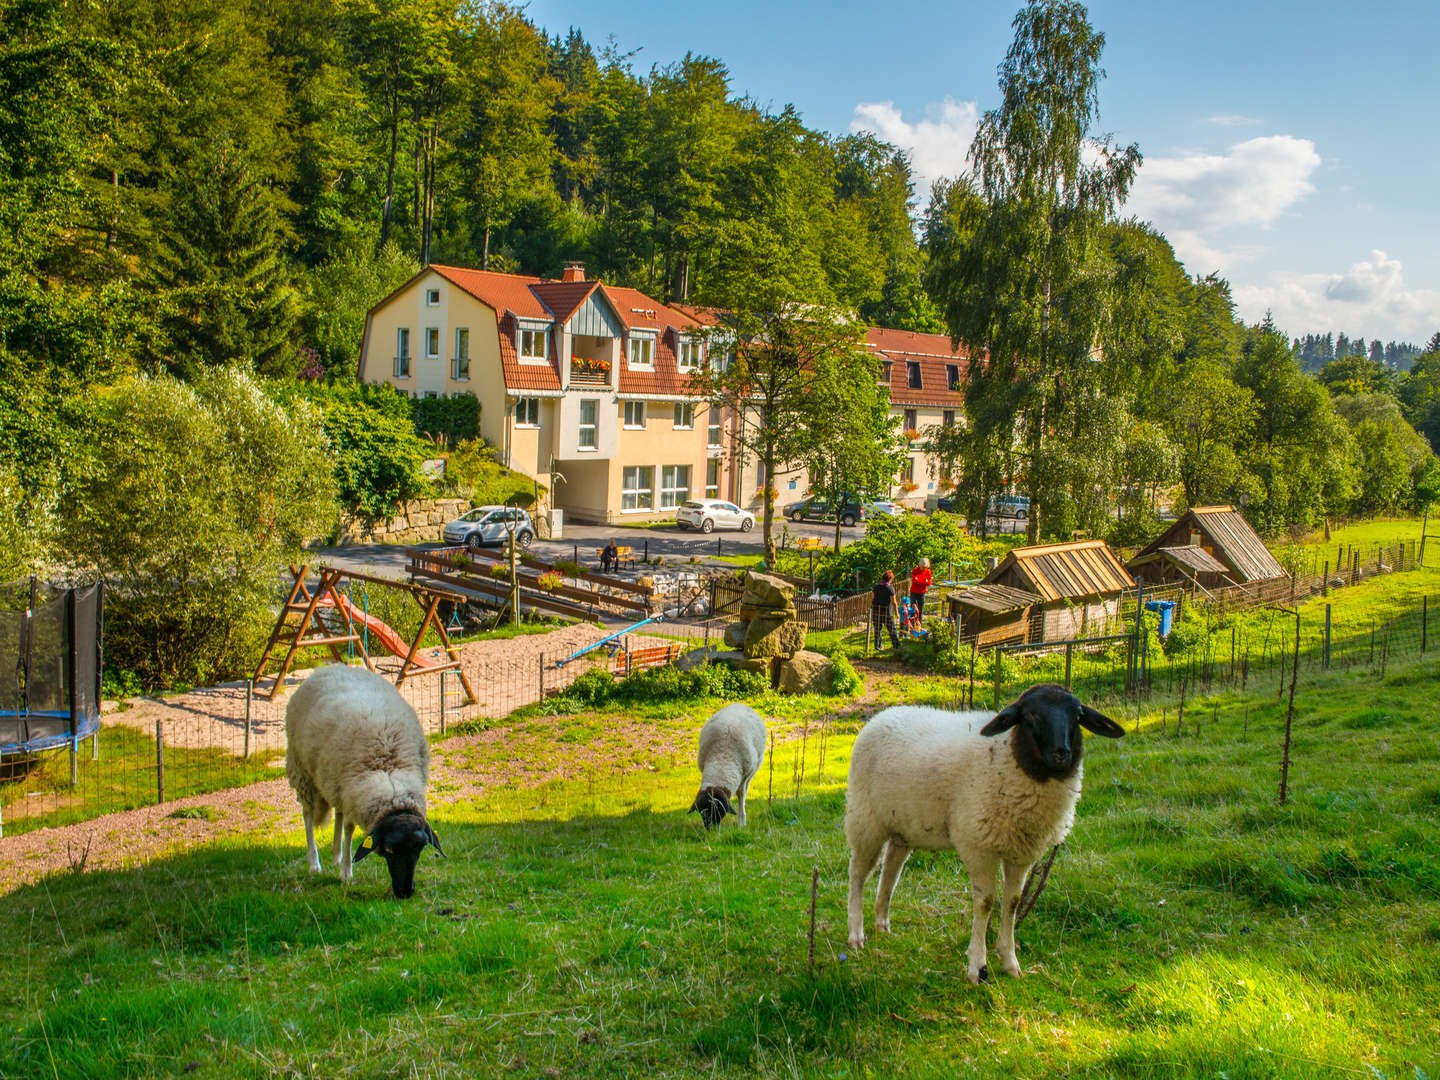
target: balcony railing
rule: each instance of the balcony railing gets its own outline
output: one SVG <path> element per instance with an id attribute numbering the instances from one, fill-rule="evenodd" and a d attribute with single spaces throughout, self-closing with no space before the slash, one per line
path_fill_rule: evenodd
<path id="1" fill-rule="evenodd" d="M 570 387 L 610 387 L 610 371 L 588 371 L 573 369 L 570 376 Z"/>

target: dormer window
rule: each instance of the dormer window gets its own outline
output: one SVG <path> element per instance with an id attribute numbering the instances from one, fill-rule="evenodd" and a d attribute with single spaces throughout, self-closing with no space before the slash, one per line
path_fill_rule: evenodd
<path id="1" fill-rule="evenodd" d="M 892 379 L 893 361 L 884 361 L 882 367 L 882 380 L 888 385 Z"/>
<path id="2" fill-rule="evenodd" d="M 548 363 L 548 345 L 549 329 L 541 326 L 522 327 L 518 332 L 517 349 L 521 363 L 537 364 Z"/>
<path id="3" fill-rule="evenodd" d="M 655 336 L 651 334 L 632 334 L 629 339 L 628 348 L 628 366 L 632 369 L 653 370 L 654 364 Z"/>
<path id="4" fill-rule="evenodd" d="M 947 382 L 947 389 L 954 391 L 959 389 L 960 379 L 960 372 L 959 365 L 955 364 L 946 364 Z"/>
<path id="5" fill-rule="evenodd" d="M 678 343 L 677 354 L 677 366 L 681 372 L 692 372 L 699 369 L 701 361 L 701 345 L 698 340 L 687 338 L 681 338 Z"/>
<path id="6" fill-rule="evenodd" d="M 912 389 L 923 389 L 921 366 L 919 362 L 915 361 L 907 361 L 907 373 L 908 387 Z"/>
<path id="7" fill-rule="evenodd" d="M 433 307 L 439 306 L 440 300 L 440 293 L 439 289 L 427 289 L 425 292 L 425 298 L 426 306 Z"/>

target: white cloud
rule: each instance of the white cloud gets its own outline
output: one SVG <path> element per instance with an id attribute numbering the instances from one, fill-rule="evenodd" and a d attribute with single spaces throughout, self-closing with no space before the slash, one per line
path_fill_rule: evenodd
<path id="1" fill-rule="evenodd" d="M 1207 122 L 1213 125 L 1224 127 L 1240 127 L 1254 125 L 1260 121 L 1256 118 L 1239 114 L 1229 114 L 1211 116 L 1207 118 Z"/>
<path id="2" fill-rule="evenodd" d="M 1407 287 L 1401 261 L 1380 250 L 1373 250 L 1368 258 L 1355 262 L 1344 273 L 1272 273 L 1264 284 L 1235 284 L 1232 291 L 1241 316 L 1251 323 L 1259 320 L 1267 309 L 1272 311 L 1276 324 L 1292 336 L 1310 332 L 1340 331 L 1365 336 L 1423 343 L 1440 327 L 1440 290 Z"/>
<path id="3" fill-rule="evenodd" d="M 913 167 L 918 205 L 922 208 L 928 203 L 931 184 L 942 178 L 957 176 L 966 171 L 966 158 L 979 121 L 979 111 L 976 102 L 963 102 L 947 97 L 939 104 L 926 105 L 922 119 L 908 121 L 892 101 L 861 103 L 856 105 L 850 127 L 852 133 L 869 132 L 909 153 Z"/>
<path id="4" fill-rule="evenodd" d="M 1275 134 L 1235 143 L 1224 153 L 1187 152 L 1175 157 L 1147 157 L 1137 177 L 1125 210 L 1155 224 L 1170 239 L 1182 261 L 1195 273 L 1226 269 L 1259 253 L 1253 231 L 1268 228 L 1315 189 L 1310 179 L 1322 162 L 1311 140 Z"/>

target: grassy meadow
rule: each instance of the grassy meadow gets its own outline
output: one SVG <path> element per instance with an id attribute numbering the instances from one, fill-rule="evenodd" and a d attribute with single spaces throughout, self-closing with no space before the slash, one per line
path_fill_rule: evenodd
<path id="1" fill-rule="evenodd" d="M 954 679 L 875 677 L 870 701 L 845 713 L 821 698 L 788 702 L 788 723 L 810 723 L 807 736 L 783 741 L 752 789 L 750 828 L 705 833 L 687 809 L 697 784 L 693 764 L 672 754 L 591 764 L 583 779 L 497 789 L 433 813 L 449 859 L 424 856 L 413 901 L 389 899 L 383 866 L 362 863 L 353 888 L 305 872 L 301 833 L 240 836 L 124 871 L 56 875 L 0 898 L 9 977 L 0 982 L 0 1077 L 538 1076 L 909 1077 L 971 1076 L 1440 1077 L 1440 743 L 1432 711 L 1433 662 L 1427 658 L 1374 671 L 1319 674 L 1299 689 L 1289 804 L 1277 804 L 1278 736 L 1285 714 L 1272 693 L 1194 700 L 1200 724 L 1161 734 L 1159 708 L 1115 707 L 1130 734 L 1118 743 L 1091 738 L 1079 820 L 1039 904 L 1017 934 L 1025 977 L 972 988 L 964 976 L 968 918 L 965 874 L 952 855 L 915 855 L 897 891 L 892 934 L 850 956 L 844 919 L 843 777 L 857 724 L 882 701 L 953 701 Z M 634 711 L 574 715 L 578 732 L 648 722 Z M 814 967 L 808 962 L 811 868 L 819 870 Z M 684 710 L 697 727 L 709 706 Z M 584 738 L 555 752 L 588 750 Z"/>

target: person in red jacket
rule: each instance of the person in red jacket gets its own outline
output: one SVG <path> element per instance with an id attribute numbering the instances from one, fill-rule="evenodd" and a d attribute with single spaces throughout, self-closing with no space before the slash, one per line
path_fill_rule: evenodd
<path id="1" fill-rule="evenodd" d="M 910 598 L 916 609 L 917 622 L 923 619 L 926 592 L 932 583 L 933 579 L 928 557 L 922 557 L 919 561 L 919 565 L 912 570 L 910 576 Z"/>

